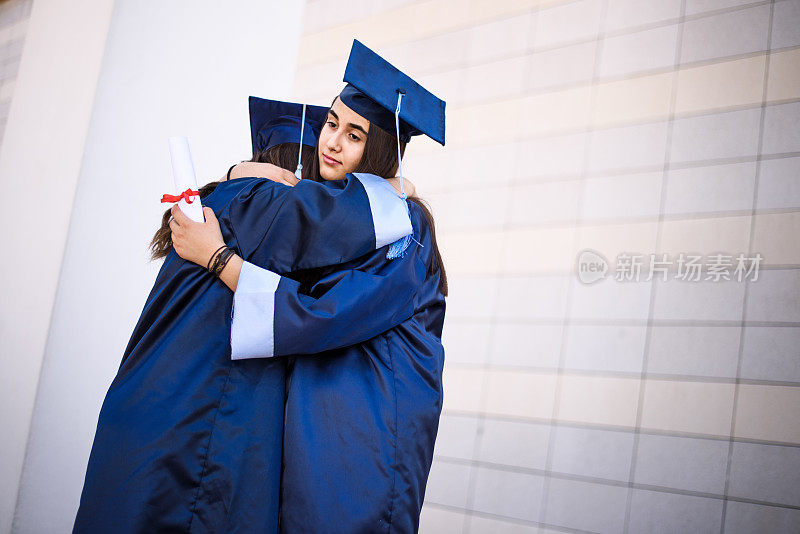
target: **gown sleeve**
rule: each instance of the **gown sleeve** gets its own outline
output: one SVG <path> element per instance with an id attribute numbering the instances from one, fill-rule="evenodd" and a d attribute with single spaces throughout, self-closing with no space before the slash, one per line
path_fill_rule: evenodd
<path id="1" fill-rule="evenodd" d="M 412 227 L 406 204 L 386 180 L 367 173 L 352 173 L 345 180 L 334 183 L 320 183 L 303 179 L 293 187 L 268 181 L 259 181 L 232 201 L 225 213 L 243 259 L 277 273 L 283 273 L 338 264 L 355 259 L 411 233 Z"/>
<path id="2" fill-rule="evenodd" d="M 390 260 L 386 259 L 386 249 L 378 250 L 360 260 L 353 267 L 334 271 L 324 276 L 306 294 L 300 293 L 300 284 L 294 280 L 248 262 L 243 264 L 234 298 L 231 337 L 232 359 L 264 358 L 297 354 L 314 354 L 363 342 L 404 322 L 414 314 L 417 291 L 428 276 L 423 246 L 412 244 L 404 256 Z"/>

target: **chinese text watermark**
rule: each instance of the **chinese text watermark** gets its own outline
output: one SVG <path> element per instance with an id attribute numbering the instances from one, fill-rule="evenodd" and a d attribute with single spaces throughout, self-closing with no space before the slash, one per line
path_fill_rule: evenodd
<path id="1" fill-rule="evenodd" d="M 759 267 L 763 260 L 761 254 L 748 255 L 744 253 L 699 255 L 682 253 L 672 257 L 668 254 L 637 254 L 621 253 L 617 255 L 612 274 L 609 263 L 599 252 L 587 249 L 578 254 L 576 272 L 580 281 L 586 284 L 590 284 L 613 274 L 614 279 L 621 282 L 632 281 L 651 281 L 655 276 L 666 282 L 672 274 L 673 280 L 690 281 L 708 281 L 717 282 L 722 280 L 731 281 L 757 280 Z"/>

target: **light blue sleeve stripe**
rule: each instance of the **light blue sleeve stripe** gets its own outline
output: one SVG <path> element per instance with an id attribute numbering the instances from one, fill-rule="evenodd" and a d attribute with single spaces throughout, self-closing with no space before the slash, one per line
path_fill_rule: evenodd
<path id="1" fill-rule="evenodd" d="M 274 356 L 274 311 L 275 295 L 281 276 L 245 261 L 242 266 L 233 300 L 231 336 L 231 356 L 232 360 L 269 357 Z"/>
<path id="2" fill-rule="evenodd" d="M 354 173 L 355 177 L 361 182 L 367 193 L 374 225 L 376 241 L 376 248 L 380 248 L 412 233 L 413 230 L 406 200 L 400 198 L 393 187 L 384 179 L 375 175 L 366 173 Z"/>

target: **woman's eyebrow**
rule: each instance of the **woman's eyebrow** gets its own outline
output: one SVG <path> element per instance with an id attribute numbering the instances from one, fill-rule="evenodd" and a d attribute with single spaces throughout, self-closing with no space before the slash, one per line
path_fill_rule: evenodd
<path id="1" fill-rule="evenodd" d="M 348 123 L 347 126 L 353 129 L 354 129 L 358 130 L 362 132 L 366 135 L 368 135 L 368 132 L 361 126 L 357 124 L 353 123 Z M 331 109 L 329 109 L 328 112 L 331 115 L 338 121 L 340 120 L 337 114 Z"/>
<path id="2" fill-rule="evenodd" d="M 353 123 L 348 123 L 348 125 L 350 128 L 358 130 L 364 133 L 364 135 L 368 135 L 367 131 L 361 126 Z"/>

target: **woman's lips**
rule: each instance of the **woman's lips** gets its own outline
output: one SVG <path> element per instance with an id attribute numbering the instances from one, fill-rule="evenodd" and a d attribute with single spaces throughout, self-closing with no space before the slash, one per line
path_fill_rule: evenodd
<path id="1" fill-rule="evenodd" d="M 324 154 L 323 155 L 323 161 L 328 164 L 331 165 L 341 165 L 341 162 L 338 161 Z"/>

